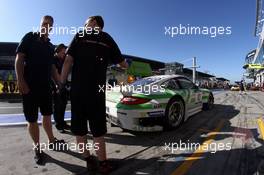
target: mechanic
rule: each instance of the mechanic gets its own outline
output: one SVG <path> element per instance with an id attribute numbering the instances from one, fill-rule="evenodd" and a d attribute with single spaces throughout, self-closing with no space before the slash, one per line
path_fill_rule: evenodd
<path id="1" fill-rule="evenodd" d="M 244 88 L 244 80 L 243 79 L 241 80 L 239 86 L 240 84 L 240 93 L 243 93 L 245 89 Z"/>
<path id="2" fill-rule="evenodd" d="M 40 147 L 39 135 L 38 116 L 38 108 L 43 116 L 42 122 L 43 127 L 48 137 L 49 143 L 49 147 L 53 147 L 64 142 L 63 140 L 59 140 L 54 137 L 52 129 L 51 116 L 52 112 L 52 108 L 51 79 L 51 75 L 58 81 L 59 77 L 56 73 L 56 69 L 55 66 L 52 66 L 52 62 L 54 53 L 54 47 L 50 41 L 48 37 L 50 31 L 53 24 L 53 18 L 50 16 L 44 16 L 41 20 L 41 24 L 39 32 L 29 32 L 23 37 L 16 50 L 15 70 L 16 70 L 17 81 L 19 90 L 22 95 L 23 103 L 23 111 L 26 119 L 28 123 L 28 130 L 31 137 L 34 143 L 34 150 L 35 154 L 34 158 L 37 164 L 43 164 L 43 153 Z"/>
<path id="3" fill-rule="evenodd" d="M 70 130 L 70 126 L 64 121 L 64 117 L 67 103 L 69 97 L 69 93 L 66 87 L 64 89 L 60 91 L 58 90 L 58 86 L 55 85 L 57 84 L 53 81 L 52 85 L 53 89 L 53 104 L 54 114 L 53 114 L 55 122 L 56 123 L 55 126 L 60 133 L 65 133 L 65 130 Z M 55 48 L 54 63 L 59 75 L 61 74 L 62 68 L 65 58 L 66 48 L 67 48 L 64 44 L 60 44 Z"/>
<path id="4" fill-rule="evenodd" d="M 85 23 L 85 30 L 75 35 L 68 49 L 66 59 L 63 68 L 61 78 L 61 83 L 64 84 L 67 76 L 72 68 L 71 91 L 71 113 L 72 111 L 71 127 L 72 133 L 76 135 L 76 140 L 78 145 L 87 145 L 87 135 L 88 131 L 87 124 L 87 119 L 89 122 L 89 127 L 93 137 L 94 145 L 96 144 L 99 149 L 95 149 L 99 161 L 99 165 L 97 168 L 97 162 L 96 157 L 91 155 L 88 149 L 83 152 L 87 165 L 88 171 L 93 171 L 97 169 L 101 173 L 106 174 L 112 171 L 113 167 L 107 159 L 104 136 L 107 132 L 105 106 L 105 89 L 99 92 L 99 87 L 105 87 L 106 81 L 106 72 L 108 64 L 117 64 L 123 68 L 127 68 L 128 66 L 117 45 L 110 35 L 102 31 L 104 24 L 103 18 L 100 16 L 90 16 Z M 86 32 L 92 27 L 94 31 L 90 34 Z M 101 32 L 96 32 L 97 29 Z"/>

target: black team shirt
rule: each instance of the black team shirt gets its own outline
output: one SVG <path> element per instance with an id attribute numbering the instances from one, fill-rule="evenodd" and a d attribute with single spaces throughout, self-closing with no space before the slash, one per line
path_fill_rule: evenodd
<path id="1" fill-rule="evenodd" d="M 67 53 L 73 57 L 73 61 L 71 85 L 71 89 L 72 95 L 80 96 L 85 98 L 91 96 L 97 96 L 101 94 L 104 96 L 102 90 L 99 94 L 100 87 L 105 86 L 106 82 L 106 76 L 107 66 L 110 64 L 118 64 L 124 60 L 120 51 L 117 45 L 110 35 L 105 32 L 94 33 L 90 34 L 81 32 L 76 34 L 69 47 Z"/>
<path id="2" fill-rule="evenodd" d="M 20 52 L 25 54 L 24 71 L 24 78 L 28 85 L 31 91 L 35 91 L 48 90 L 52 87 L 50 87 L 51 79 L 51 69 L 53 62 L 54 49 L 54 45 L 51 43 L 49 39 L 45 42 L 44 38 L 40 37 L 40 33 L 36 32 L 37 33 L 29 32 L 23 37 L 16 50 L 16 53 Z"/>

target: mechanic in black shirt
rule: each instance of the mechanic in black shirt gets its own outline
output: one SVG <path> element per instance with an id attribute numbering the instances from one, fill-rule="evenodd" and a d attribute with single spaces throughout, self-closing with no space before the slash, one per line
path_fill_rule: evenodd
<path id="1" fill-rule="evenodd" d="M 55 122 L 56 123 L 55 126 L 60 133 L 64 133 L 66 129 L 67 130 L 70 130 L 70 126 L 64 121 L 64 117 L 67 103 L 69 95 L 68 91 L 65 87 L 62 91 L 59 92 L 55 82 L 52 83 L 53 89 L 53 102 L 54 114 L 53 114 Z M 61 73 L 62 69 L 65 58 L 66 49 L 67 47 L 63 44 L 58 44 L 55 49 L 54 62 L 55 66 L 57 69 L 59 76 Z"/>
<path id="2" fill-rule="evenodd" d="M 54 47 L 51 43 L 48 37 L 50 31 L 53 24 L 53 18 L 50 16 L 44 16 L 41 21 L 40 31 L 35 33 L 31 32 L 27 33 L 22 39 L 16 50 L 16 56 L 15 67 L 19 90 L 22 95 L 23 101 L 23 111 L 26 119 L 28 123 L 28 127 L 29 133 L 34 143 L 35 158 L 34 158 L 37 164 L 43 164 L 43 153 L 40 149 L 39 134 L 39 127 L 37 122 L 38 118 L 38 108 L 43 116 L 42 124 L 49 140 L 49 144 L 50 148 L 54 148 L 54 144 L 55 145 L 65 142 L 62 140 L 57 140 L 53 135 L 51 119 L 52 109 L 51 79 L 52 74 L 55 79 L 59 79 L 58 75 L 56 74 L 56 70 L 55 66 L 52 67 L 54 51 Z"/>
<path id="3" fill-rule="evenodd" d="M 104 136 L 107 131 L 106 124 L 105 101 L 105 91 L 99 90 L 102 86 L 105 90 L 106 78 L 106 72 L 108 64 L 118 64 L 122 67 L 127 68 L 128 66 L 121 53 L 117 45 L 110 35 L 102 31 L 104 26 L 104 22 L 101 16 L 93 16 L 88 18 L 85 24 L 85 30 L 76 34 L 69 47 L 67 53 L 61 76 L 61 84 L 65 82 L 66 78 L 72 68 L 71 91 L 71 104 L 72 110 L 71 127 L 72 133 L 76 135 L 77 144 L 81 145 L 83 144 L 87 145 L 87 135 L 88 131 L 87 124 L 87 119 L 89 122 L 89 127 L 93 136 L 94 144 L 100 149 L 95 150 L 99 161 L 99 171 L 102 173 L 107 173 L 113 170 L 112 168 L 107 160 Z M 84 156 L 87 163 L 87 170 L 93 170 L 96 168 L 95 157 L 90 154 L 88 148 L 83 148 L 84 150 L 83 156 Z"/>

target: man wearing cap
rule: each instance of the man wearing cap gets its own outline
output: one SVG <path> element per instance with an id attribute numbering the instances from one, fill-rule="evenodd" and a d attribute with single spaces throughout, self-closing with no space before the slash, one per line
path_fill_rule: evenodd
<path id="1" fill-rule="evenodd" d="M 69 47 L 67 53 L 61 76 L 62 85 L 65 82 L 66 78 L 72 68 L 71 91 L 71 104 L 72 110 L 71 127 L 72 133 L 76 135 L 77 144 L 86 145 L 87 143 L 87 132 L 88 134 L 87 119 L 89 122 L 89 126 L 93 139 L 94 143 L 98 149 L 95 150 L 99 161 L 99 172 L 104 174 L 110 172 L 114 169 L 107 160 L 104 136 L 107 132 L 105 106 L 105 94 L 106 74 L 107 66 L 110 64 L 118 64 L 122 67 L 127 68 L 128 66 L 121 53 L 117 45 L 110 35 L 102 31 L 104 24 L 103 18 L 100 16 L 90 16 L 85 23 L 85 30 L 76 34 Z M 95 157 L 91 155 L 88 149 L 84 147 L 83 155 L 87 163 L 87 169 L 92 170 L 96 169 Z M 104 86 L 104 92 L 99 88 Z"/>
<path id="2" fill-rule="evenodd" d="M 65 87 L 63 90 L 59 91 L 58 92 L 58 87 L 57 87 L 55 82 L 53 82 L 53 99 L 54 105 L 53 103 L 54 112 L 53 116 L 56 124 L 55 125 L 55 126 L 60 133 L 64 133 L 66 129 L 67 130 L 70 130 L 70 126 L 64 121 L 64 117 L 67 103 L 69 95 L 68 91 Z M 66 48 L 67 48 L 64 44 L 60 44 L 56 46 L 55 51 L 54 60 L 54 64 L 56 68 L 59 75 L 61 74 L 62 69 L 65 58 L 66 54 L 65 56 Z"/>

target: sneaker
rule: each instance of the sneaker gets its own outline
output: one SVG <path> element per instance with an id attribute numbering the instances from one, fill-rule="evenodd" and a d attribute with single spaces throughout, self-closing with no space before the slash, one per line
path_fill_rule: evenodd
<path id="1" fill-rule="evenodd" d="M 60 125 L 58 125 L 56 124 L 55 126 L 58 131 L 58 132 L 62 133 L 66 133 L 65 132 L 64 128 Z"/>
<path id="2" fill-rule="evenodd" d="M 105 175 L 110 173 L 114 171 L 114 170 L 117 168 L 112 165 L 110 165 L 109 161 L 105 160 L 106 161 L 100 161 L 99 164 L 99 173 L 104 174 L 105 174 Z"/>
<path id="3" fill-rule="evenodd" d="M 56 137 L 54 141 L 54 142 L 49 143 L 49 149 L 57 151 L 60 151 L 62 146 L 65 146 L 63 145 L 67 143 L 63 140 L 58 140 Z"/>
<path id="4" fill-rule="evenodd" d="M 65 130 L 63 129 L 57 129 L 59 133 L 63 134 L 64 132 L 65 134 Z"/>
<path id="5" fill-rule="evenodd" d="M 69 125 L 65 122 L 63 129 L 66 130 L 70 131 L 71 130 L 71 126 Z"/>
<path id="6" fill-rule="evenodd" d="M 85 158 L 87 170 L 90 171 L 96 171 L 98 168 L 98 162 L 96 157 L 92 155 L 89 156 Z"/>
<path id="7" fill-rule="evenodd" d="M 34 159 L 36 163 L 36 164 L 41 165 L 45 162 L 43 161 L 44 159 L 44 152 L 38 151 L 40 150 L 35 150 L 35 154 Z"/>

